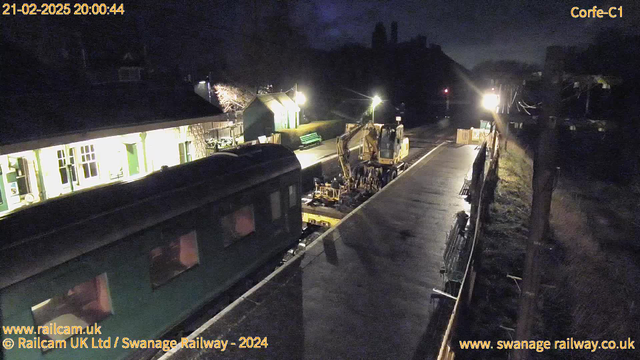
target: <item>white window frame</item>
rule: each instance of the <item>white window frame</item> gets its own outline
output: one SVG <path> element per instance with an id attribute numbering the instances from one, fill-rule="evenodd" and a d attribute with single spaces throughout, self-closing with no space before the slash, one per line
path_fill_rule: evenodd
<path id="1" fill-rule="evenodd" d="M 71 147 L 62 147 L 57 149 L 56 150 L 56 157 L 58 164 L 58 173 L 60 176 L 60 181 L 63 187 L 64 188 L 70 188 L 72 183 L 78 185 L 78 175 L 76 159 L 76 153 L 75 148 Z M 62 182 L 61 170 L 64 169 L 67 175 L 67 182 L 65 183 Z M 60 153 L 62 153 L 62 157 L 60 157 Z"/>
<path id="2" fill-rule="evenodd" d="M 84 181 L 90 182 L 94 182 L 100 179 L 100 174 L 96 152 L 94 143 L 87 144 L 79 145 L 80 151 L 80 160 L 79 164 L 82 171 L 82 177 Z M 92 176 L 86 177 L 85 165 L 87 165 L 90 175 L 91 173 L 91 163 L 95 163 L 96 174 Z"/>

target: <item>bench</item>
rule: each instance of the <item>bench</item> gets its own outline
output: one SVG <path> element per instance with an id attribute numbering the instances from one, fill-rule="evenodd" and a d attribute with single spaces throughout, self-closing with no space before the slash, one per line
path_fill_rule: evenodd
<path id="1" fill-rule="evenodd" d="M 314 132 L 301 136 L 300 135 L 301 144 L 301 148 L 304 148 L 312 146 L 321 142 L 322 142 L 322 138 L 320 135 L 315 132 Z"/>

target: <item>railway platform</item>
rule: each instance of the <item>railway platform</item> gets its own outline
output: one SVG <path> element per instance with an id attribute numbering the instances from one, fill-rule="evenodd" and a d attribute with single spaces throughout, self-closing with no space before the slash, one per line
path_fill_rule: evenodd
<path id="1" fill-rule="evenodd" d="M 461 146 L 445 143 L 432 150 L 396 179 L 312 243 L 306 250 L 277 270 L 189 336 L 199 348 L 175 348 L 161 358 L 178 360 L 215 358 L 292 359 L 425 359 L 431 350 L 439 348 L 439 340 L 430 336 L 434 314 L 431 296 L 433 288 L 442 288 L 443 282 L 440 272 L 447 233 L 451 228 L 456 213 L 466 207 L 459 193 L 477 152 L 474 146 Z M 203 340 L 227 341 L 225 349 L 215 348 L 203 349 Z M 241 348 L 250 344 L 254 348 Z"/>
<path id="2" fill-rule="evenodd" d="M 319 145 L 312 147 L 294 151 L 303 169 L 310 167 L 320 162 L 331 160 L 337 157 L 336 137 L 322 141 Z M 362 137 L 360 133 L 349 142 L 349 147 L 351 151 L 354 151 L 360 147 L 360 141 Z"/>

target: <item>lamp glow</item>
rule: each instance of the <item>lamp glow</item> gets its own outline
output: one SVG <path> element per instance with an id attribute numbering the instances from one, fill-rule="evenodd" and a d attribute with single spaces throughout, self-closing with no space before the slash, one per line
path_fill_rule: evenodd
<path id="1" fill-rule="evenodd" d="M 306 96 L 301 92 L 296 92 L 295 96 L 295 100 L 296 104 L 301 105 L 305 104 L 306 100 Z"/>
<path id="2" fill-rule="evenodd" d="M 374 108 L 379 105 L 382 101 L 380 97 L 376 95 L 376 96 L 373 97 L 372 102 L 372 107 Z"/>
<path id="3" fill-rule="evenodd" d="M 487 110 L 492 111 L 496 111 L 497 106 L 499 105 L 499 96 L 496 94 L 485 94 L 482 101 L 482 106 Z"/>

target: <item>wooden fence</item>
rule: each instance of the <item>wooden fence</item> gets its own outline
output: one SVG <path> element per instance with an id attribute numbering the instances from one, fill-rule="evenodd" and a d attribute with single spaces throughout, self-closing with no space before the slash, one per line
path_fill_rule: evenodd
<path id="1" fill-rule="evenodd" d="M 473 128 L 469 129 L 457 129 L 456 144 L 482 144 L 485 140 L 485 138 L 489 137 L 491 133 L 490 130 L 482 128 Z"/>

